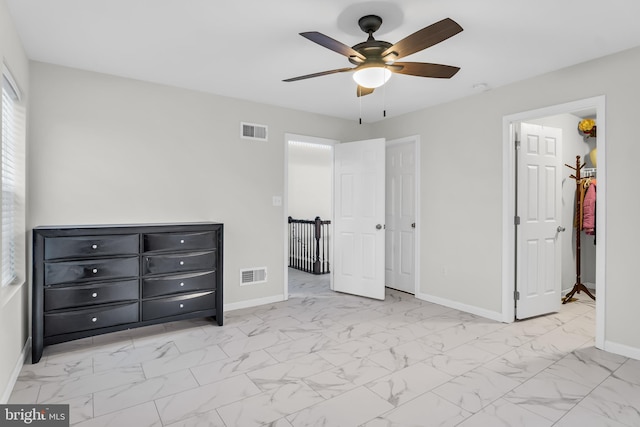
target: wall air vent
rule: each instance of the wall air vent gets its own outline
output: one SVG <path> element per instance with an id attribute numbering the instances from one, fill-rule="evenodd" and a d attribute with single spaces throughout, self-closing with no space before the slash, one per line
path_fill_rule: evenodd
<path id="1" fill-rule="evenodd" d="M 240 286 L 250 285 L 267 282 L 267 267 L 259 267 L 261 268 L 243 269 L 240 270 Z"/>
<path id="2" fill-rule="evenodd" d="M 268 141 L 268 129 L 266 125 L 262 125 L 250 123 L 241 122 L 241 138 L 248 139 L 264 141 Z"/>

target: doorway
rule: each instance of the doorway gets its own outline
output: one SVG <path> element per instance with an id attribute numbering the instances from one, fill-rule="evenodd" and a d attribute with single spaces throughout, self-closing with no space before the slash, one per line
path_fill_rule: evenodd
<path id="1" fill-rule="evenodd" d="M 301 272 L 290 278 L 289 271 L 291 248 L 289 216 L 300 221 L 313 220 L 318 217 L 323 221 L 331 221 L 333 214 L 333 147 L 339 141 L 301 135 L 285 134 L 285 188 L 283 200 L 285 225 L 284 272 L 284 300 L 289 299 L 289 283 L 294 281 L 297 289 L 300 281 L 308 282 L 312 278 L 315 286 L 332 288 L 331 274 L 323 274 L 316 277 L 310 273 Z M 326 264 L 330 271 L 333 259 L 332 253 L 328 252 Z M 321 227 L 329 236 L 333 235 L 331 224 Z M 303 234 L 307 228 L 313 228 L 309 223 L 298 228 Z"/>
<path id="2" fill-rule="evenodd" d="M 528 260 L 518 255 L 520 248 L 518 237 L 518 221 L 517 202 L 523 195 L 519 194 L 516 186 L 518 155 L 515 149 L 515 130 L 523 122 L 532 122 L 538 124 L 557 124 L 562 118 L 573 121 L 573 125 L 569 125 L 567 134 L 578 133 L 577 126 L 581 117 L 594 117 L 597 123 L 597 138 L 584 143 L 582 148 L 565 147 L 565 155 L 562 163 L 575 164 L 575 154 L 584 158 L 584 153 L 591 143 L 597 150 L 597 175 L 598 175 L 596 224 L 598 240 L 604 243 L 606 232 L 605 226 L 606 210 L 606 182 L 604 178 L 606 169 L 605 146 L 605 96 L 601 96 L 507 116 L 503 120 L 503 290 L 503 321 L 512 322 L 516 318 L 518 301 L 517 282 L 520 278 L 522 271 L 526 270 Z M 604 303 L 606 296 L 604 285 L 605 272 L 604 257 L 605 244 L 595 245 L 595 261 L 588 266 L 596 271 L 592 275 L 596 292 L 596 347 L 602 348 L 604 341 Z M 562 292 L 570 290 L 573 286 L 573 281 L 567 285 L 567 281 L 572 279 L 567 272 L 567 264 L 571 264 L 573 260 L 567 258 L 567 253 L 573 249 L 571 243 L 572 233 L 568 232 L 562 237 L 565 248 L 562 263 L 564 267 Z M 567 178 L 573 171 L 562 164 L 558 173 L 563 181 L 564 203 L 572 205 L 571 186 L 575 192 L 575 182 Z M 563 222 L 567 222 L 566 215 L 571 215 L 572 206 L 565 206 Z M 570 232 L 573 228 L 573 222 L 569 220 L 568 224 L 560 226 Z M 573 162 L 564 161 L 573 155 Z"/>
<path id="3" fill-rule="evenodd" d="M 405 157 L 404 162 L 401 166 L 404 170 L 404 185 L 398 188 L 405 193 L 401 197 L 385 198 L 385 206 L 396 206 L 392 211 L 402 213 L 403 228 L 399 230 L 405 234 L 402 240 L 395 238 L 396 242 L 401 241 L 403 247 L 395 248 L 397 255 L 392 258 L 393 246 L 385 246 L 385 271 L 391 271 L 400 269 L 400 273 L 403 277 L 405 289 L 402 290 L 415 295 L 419 282 L 419 225 L 416 220 L 419 216 L 419 190 L 420 167 L 419 162 L 420 144 L 419 135 L 387 141 L 386 147 L 392 151 L 399 147 L 403 148 Z M 333 147 L 339 141 L 313 137 L 291 134 L 285 134 L 285 166 L 284 217 L 286 225 L 289 216 L 288 207 L 292 196 L 290 186 L 289 141 L 297 141 L 307 144 L 320 144 Z M 285 263 L 284 282 L 284 300 L 289 298 L 289 274 L 288 263 Z M 285 226 L 285 246 L 284 250 L 285 260 L 288 260 L 289 253 L 288 230 Z M 391 265 L 386 264 L 386 259 L 391 259 L 395 262 Z M 331 265 L 333 265 L 333 257 L 334 251 L 331 251 L 330 258 Z M 328 276 L 332 279 L 333 273 L 333 268 Z M 333 288 L 333 280 L 329 280 L 332 290 Z M 334 206 L 335 201 L 332 201 L 332 213 Z M 330 232 L 333 236 L 333 223 Z M 333 178 L 330 184 L 333 189 Z M 401 202 L 404 206 L 397 206 Z M 390 235 L 385 231 L 385 236 Z M 393 288 L 398 288 L 394 284 Z"/>

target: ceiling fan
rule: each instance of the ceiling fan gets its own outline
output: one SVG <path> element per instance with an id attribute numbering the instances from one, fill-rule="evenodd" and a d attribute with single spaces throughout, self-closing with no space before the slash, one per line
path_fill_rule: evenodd
<path id="1" fill-rule="evenodd" d="M 366 41 L 350 47 L 319 32 L 314 31 L 299 33 L 304 37 L 322 46 L 345 56 L 356 67 L 350 67 L 331 70 L 290 78 L 282 81 L 290 82 L 338 73 L 354 71 L 354 80 L 358 83 L 357 96 L 363 96 L 372 93 L 376 87 L 382 86 L 390 77 L 394 73 L 423 77 L 438 78 L 451 78 L 459 71 L 459 67 L 439 64 L 416 62 L 396 62 L 397 60 L 437 44 L 463 31 L 462 27 L 449 17 L 424 28 L 406 37 L 395 44 L 380 40 L 375 40 L 373 34 L 381 27 L 382 19 L 377 15 L 367 15 L 358 20 L 359 27 L 369 36 Z"/>

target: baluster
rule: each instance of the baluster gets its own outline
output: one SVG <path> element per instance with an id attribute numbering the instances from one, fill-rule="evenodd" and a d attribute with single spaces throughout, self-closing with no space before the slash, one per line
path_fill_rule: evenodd
<path id="1" fill-rule="evenodd" d="M 317 275 L 321 273 L 320 256 L 320 249 L 319 249 L 321 234 L 321 228 L 322 226 L 320 217 L 317 216 L 314 221 L 314 245 L 313 250 L 314 248 L 313 255 L 313 273 Z"/>
<path id="2" fill-rule="evenodd" d="M 307 233 L 306 248 L 307 252 L 306 261 L 307 272 L 311 272 L 312 271 L 311 267 L 312 251 L 312 228 L 310 223 L 307 223 Z"/>

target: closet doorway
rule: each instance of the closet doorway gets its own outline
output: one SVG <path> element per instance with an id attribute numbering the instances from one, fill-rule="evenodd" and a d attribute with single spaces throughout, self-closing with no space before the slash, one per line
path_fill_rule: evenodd
<path id="1" fill-rule="evenodd" d="M 388 141 L 386 147 L 386 168 L 385 181 L 386 185 L 385 200 L 385 283 L 387 287 L 415 295 L 417 291 L 416 268 L 418 261 L 417 254 L 419 250 L 417 229 L 418 207 L 416 201 L 419 195 L 417 185 L 419 147 L 417 137 L 412 137 Z"/>
<path id="2" fill-rule="evenodd" d="M 596 346 L 602 348 L 604 341 L 604 269 L 606 194 L 604 147 L 605 143 L 604 96 L 588 99 L 508 116 L 503 119 L 504 138 L 503 201 L 503 320 L 507 322 L 545 314 L 560 309 L 562 298 L 571 291 L 576 281 L 576 230 L 574 226 L 576 194 L 576 181 L 569 177 L 577 172 L 564 164 L 575 167 L 577 155 L 597 180 L 597 239 L 603 244 L 595 245 L 594 238 L 581 233 L 581 283 L 596 291 Z M 578 123 L 585 118 L 593 118 L 597 125 L 597 137 L 587 137 L 578 131 Z M 597 170 L 592 163 L 589 154 L 594 148 L 597 153 Z M 577 297 L 589 299 L 588 295 L 582 291 Z"/>

